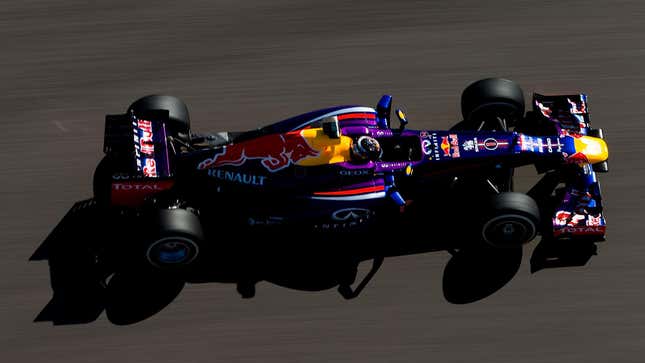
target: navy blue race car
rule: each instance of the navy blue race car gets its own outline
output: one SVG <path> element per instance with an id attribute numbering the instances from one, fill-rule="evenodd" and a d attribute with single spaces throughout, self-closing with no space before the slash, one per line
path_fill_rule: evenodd
<path id="1" fill-rule="evenodd" d="M 533 94 L 531 111 L 525 112 L 524 94 L 517 84 L 504 79 L 491 78 L 474 82 L 463 91 L 461 103 L 464 118 L 449 130 L 411 130 L 403 110 L 391 111 L 392 97 L 385 94 L 374 108 L 363 106 L 339 106 L 318 110 L 253 130 L 199 134 L 192 132 L 186 106 L 176 97 L 152 95 L 141 98 L 128 107 L 126 113 L 106 116 L 104 155 L 94 174 L 94 198 L 77 203 L 32 258 L 51 260 L 52 246 L 69 239 L 70 232 L 92 226 L 92 241 L 86 241 L 62 257 L 66 262 L 84 260 L 83 266 L 101 266 L 98 280 L 125 266 L 139 265 L 187 280 L 207 280 L 229 246 L 245 244 L 245 239 L 256 238 L 274 246 L 287 239 L 300 246 L 352 236 L 368 236 L 372 244 L 345 242 L 337 252 L 363 250 L 359 259 L 381 259 L 389 255 L 421 252 L 430 240 L 441 240 L 441 248 L 451 250 L 477 244 L 500 250 L 519 248 L 539 235 L 552 246 L 571 246 L 580 241 L 591 243 L 604 240 L 606 226 L 597 172 L 607 172 L 608 149 L 601 130 L 590 127 L 587 99 L 584 94 L 548 96 Z M 528 193 L 513 192 L 514 168 L 533 164 L 542 177 Z M 342 295 L 353 298 L 358 293 L 348 286 L 355 280 L 352 276 L 339 280 Z M 252 297 L 253 289 L 242 284 L 241 293 Z M 402 248 L 413 239 L 416 248 Z"/>

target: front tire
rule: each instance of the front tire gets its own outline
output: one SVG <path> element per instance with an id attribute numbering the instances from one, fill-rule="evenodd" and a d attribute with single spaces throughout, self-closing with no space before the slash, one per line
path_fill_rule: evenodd
<path id="1" fill-rule="evenodd" d="M 450 130 L 460 132 L 465 131 L 480 132 L 488 132 L 495 131 L 508 132 L 509 128 L 518 124 L 518 121 L 522 119 L 524 114 L 524 102 L 523 91 L 517 83 L 506 79 L 498 78 L 487 78 L 472 83 L 463 91 L 461 99 L 461 107 L 464 120 L 454 125 Z M 507 192 L 513 190 L 513 180 L 514 170 L 510 167 L 492 173 L 489 177 L 474 183 L 487 189 L 487 184 L 492 184 L 496 192 Z M 472 183 L 465 187 L 472 189 Z"/>
<path id="2" fill-rule="evenodd" d="M 490 211 L 486 214 L 481 231 L 483 240 L 491 246 L 500 248 L 517 247 L 527 243 L 534 239 L 537 234 L 540 223 L 540 213 L 537 203 L 529 196 L 522 193 L 509 192 L 496 195 L 492 198 L 490 206 Z"/>
<path id="3" fill-rule="evenodd" d="M 492 125 L 499 125 L 499 127 L 494 129 L 505 131 L 510 127 L 515 125 L 524 115 L 525 103 L 522 88 L 516 83 L 507 79 L 497 78 L 487 78 L 475 82 L 471 84 L 463 91 L 461 99 L 461 108 L 465 123 L 464 128 L 475 130 L 482 130 L 485 124 L 490 131 Z"/>

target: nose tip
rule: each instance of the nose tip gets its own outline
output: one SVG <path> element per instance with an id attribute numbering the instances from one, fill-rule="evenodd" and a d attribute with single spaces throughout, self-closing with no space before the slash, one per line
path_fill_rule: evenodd
<path id="1" fill-rule="evenodd" d="M 585 155 L 589 162 L 589 163 L 594 164 L 602 162 L 607 160 L 609 155 L 607 143 L 603 139 L 589 136 L 583 136 L 575 140 L 576 151 L 580 152 Z"/>

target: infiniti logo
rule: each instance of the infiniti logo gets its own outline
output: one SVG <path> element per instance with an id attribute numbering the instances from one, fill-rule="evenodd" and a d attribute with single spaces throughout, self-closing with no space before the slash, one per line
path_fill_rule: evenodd
<path id="1" fill-rule="evenodd" d="M 332 215 L 332 219 L 336 221 L 346 222 L 350 222 L 361 221 L 369 218 L 372 213 L 369 209 L 357 208 L 345 208 L 347 209 L 336 210 Z"/>

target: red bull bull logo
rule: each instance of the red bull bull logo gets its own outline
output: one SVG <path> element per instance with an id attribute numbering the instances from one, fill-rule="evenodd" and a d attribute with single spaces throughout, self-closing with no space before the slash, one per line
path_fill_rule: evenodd
<path id="1" fill-rule="evenodd" d="M 448 139 L 447 135 L 446 137 L 442 137 L 441 149 L 443 150 L 444 154 L 444 156 L 450 156 L 450 144 L 448 140 Z"/>
<path id="2" fill-rule="evenodd" d="M 566 158 L 566 162 L 568 163 L 572 163 L 581 164 L 588 163 L 589 161 L 586 155 L 580 152 L 573 153 L 575 154 L 570 155 Z"/>
<path id="3" fill-rule="evenodd" d="M 440 146 L 444 153 L 444 156 L 455 158 L 459 158 L 460 156 L 459 142 L 457 134 L 449 134 L 448 136 L 442 137 L 442 141 Z"/>
<path id="4" fill-rule="evenodd" d="M 226 147 L 223 153 L 214 156 L 201 162 L 198 166 L 200 170 L 223 166 L 239 166 L 252 159 L 259 160 L 262 165 L 270 172 L 276 172 L 307 157 L 319 156 L 319 152 L 311 147 L 304 138 L 300 135 L 300 131 L 283 134 L 277 134 L 267 135 L 256 139 Z"/>

